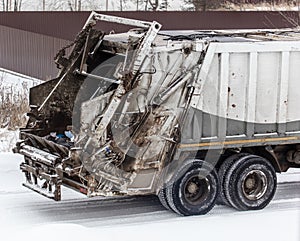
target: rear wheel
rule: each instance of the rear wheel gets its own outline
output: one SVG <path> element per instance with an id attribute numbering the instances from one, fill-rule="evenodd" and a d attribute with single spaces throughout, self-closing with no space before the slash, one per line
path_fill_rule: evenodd
<path id="1" fill-rule="evenodd" d="M 277 184 L 277 180 L 276 173 L 272 165 L 265 159 L 261 157 L 257 156 L 248 156 L 250 157 L 240 159 L 235 163 L 231 167 L 228 171 L 228 173 L 224 183 L 225 190 L 224 188 L 226 198 L 232 206 L 238 210 L 244 211 L 247 210 L 258 210 L 262 209 L 268 205 L 272 199 L 275 193 Z"/>
<path id="2" fill-rule="evenodd" d="M 158 195 L 157 195 L 162 205 L 168 210 L 172 211 L 172 210 L 168 202 L 166 193 L 166 189 L 164 186 L 158 193 Z"/>
<path id="3" fill-rule="evenodd" d="M 167 200 L 172 210 L 176 212 L 181 215 L 187 216 L 192 215 L 200 215 L 205 214 L 211 210 L 214 207 L 218 193 L 219 187 L 218 180 L 218 176 L 215 170 L 209 165 L 199 160 L 198 160 L 193 162 L 193 163 L 190 167 L 180 170 L 174 182 L 166 187 Z"/>
<path id="4" fill-rule="evenodd" d="M 217 203 L 218 204 L 224 205 L 231 206 L 225 195 L 225 191 L 226 187 L 224 186 L 225 180 L 227 177 L 228 172 L 232 165 L 238 160 L 245 157 L 250 155 L 251 154 L 243 153 L 237 153 L 239 154 L 234 154 L 225 159 L 221 165 L 218 171 L 219 180 L 220 184 L 220 191 L 218 196 Z"/>

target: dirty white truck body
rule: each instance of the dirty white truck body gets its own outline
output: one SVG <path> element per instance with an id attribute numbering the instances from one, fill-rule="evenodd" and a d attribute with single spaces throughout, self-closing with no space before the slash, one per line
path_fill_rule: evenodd
<path id="1" fill-rule="evenodd" d="M 276 172 L 282 172 L 291 167 L 300 167 L 300 110 L 299 106 L 300 74 L 300 30 L 178 31 L 160 31 L 160 24 L 120 18 L 92 13 L 85 26 L 76 39 L 67 58 L 62 50 L 55 60 L 61 69 L 58 77 L 31 89 L 30 98 L 31 110 L 27 127 L 21 130 L 21 140 L 14 150 L 24 155 L 25 160 L 20 166 L 26 177 L 25 186 L 57 201 L 61 199 L 60 186 L 64 185 L 91 196 L 101 195 L 106 196 L 138 195 L 157 194 L 165 207 L 183 215 L 206 214 L 218 201 L 240 210 L 262 209 L 271 201 L 276 189 Z M 135 26 L 139 28 L 125 33 L 107 35 L 92 28 L 97 20 L 108 21 Z M 63 132 L 68 125 L 73 127 L 72 132 L 76 135 L 74 146 L 61 145 L 43 138 L 53 132 Z"/>

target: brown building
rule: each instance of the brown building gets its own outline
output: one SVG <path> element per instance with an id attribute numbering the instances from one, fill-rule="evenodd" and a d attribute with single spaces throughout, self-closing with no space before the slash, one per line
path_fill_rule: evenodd
<path id="1" fill-rule="evenodd" d="M 53 59 L 58 50 L 70 42 L 82 28 L 90 12 L 0 12 L 0 67 L 41 79 L 47 79 L 55 77 L 57 72 Z M 162 23 L 164 30 L 173 30 L 214 29 L 244 29 L 260 28 L 264 29 L 269 28 L 287 28 L 294 27 L 300 23 L 298 12 L 106 12 L 105 14 L 115 15 L 132 18 L 151 21 L 155 20 Z M 114 30 L 117 32 L 129 30 L 129 27 L 120 25 L 104 23 L 98 23 L 97 27 L 107 32 Z"/>

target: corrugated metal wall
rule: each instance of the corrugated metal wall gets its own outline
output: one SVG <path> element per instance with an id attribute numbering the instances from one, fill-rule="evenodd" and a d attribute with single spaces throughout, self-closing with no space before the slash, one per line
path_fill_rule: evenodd
<path id="1" fill-rule="evenodd" d="M 57 70 L 55 67 L 53 58 L 58 50 L 63 46 L 67 44 L 68 40 L 73 40 L 76 35 L 81 29 L 87 18 L 90 12 L 0 12 L 0 67 L 11 70 L 41 79 L 45 79 L 56 76 Z M 151 21 L 155 20 L 163 24 L 163 29 L 175 30 L 212 29 L 268 28 L 278 28 L 293 27 L 300 22 L 298 12 L 224 12 L 219 12 L 103 12 L 101 13 L 143 20 Z M 131 27 L 120 25 L 105 23 L 102 22 L 97 25 L 98 28 L 108 32 L 113 29 L 117 32 L 126 31 Z"/>
<path id="2" fill-rule="evenodd" d="M 131 18 L 150 21 L 156 20 L 162 24 L 164 29 L 174 30 L 193 29 L 215 29 L 250 28 L 273 28 L 292 27 L 292 22 L 299 23 L 299 13 L 291 11 L 279 12 L 267 12 L 263 11 L 257 12 L 236 12 L 220 11 L 204 12 L 186 11 L 174 12 L 170 11 L 166 12 L 147 12 L 126 11 L 122 12 L 98 12 L 105 14 Z M 80 30 L 91 12 L 0 12 L 0 25 L 24 30 L 64 39 L 73 40 L 75 36 Z M 108 32 L 113 29 L 117 31 L 126 31 L 127 27 L 120 25 L 105 23 L 99 23 L 98 27 Z"/>
<path id="3" fill-rule="evenodd" d="M 34 33 L 11 28 L 0 25 L 0 66 L 3 68 L 41 79 L 47 79 L 55 77 L 57 73 L 53 58 L 59 49 L 67 44 L 67 40 L 57 38 Z"/>

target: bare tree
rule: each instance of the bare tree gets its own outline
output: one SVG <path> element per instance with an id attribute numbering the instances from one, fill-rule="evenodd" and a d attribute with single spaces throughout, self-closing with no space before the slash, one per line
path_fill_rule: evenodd
<path id="1" fill-rule="evenodd" d="M 81 11 L 81 0 L 78 0 L 78 6 L 77 10 L 80 11 Z"/>
<path id="2" fill-rule="evenodd" d="M 206 11 L 208 9 L 217 8 L 222 2 L 223 1 L 215 0 L 184 0 L 185 3 L 190 5 L 192 6 L 192 10 L 199 11 Z"/>
<path id="3" fill-rule="evenodd" d="M 22 0 L 2 0 L 2 10 L 5 11 L 20 11 L 21 9 L 22 4 Z"/>
<path id="4" fill-rule="evenodd" d="M 155 11 L 158 9 L 159 5 L 159 0 L 154 0 L 153 2 L 150 0 L 148 1 L 151 6 L 152 9 L 150 10 Z"/>
<path id="5" fill-rule="evenodd" d="M 11 9 L 11 0 L 7 0 L 6 5 L 6 11 L 12 10 Z"/>
<path id="6" fill-rule="evenodd" d="M 72 1 L 73 0 L 68 0 L 68 4 L 70 11 L 81 11 L 81 0 L 74 0 Z M 72 2 L 74 1 L 74 3 Z"/>
<path id="7" fill-rule="evenodd" d="M 207 0 L 192 0 L 192 4 L 194 5 L 196 11 L 205 11 L 207 8 Z"/>
<path id="8" fill-rule="evenodd" d="M 68 2 L 68 4 L 70 11 L 74 11 L 73 6 L 70 0 Z M 76 3 L 76 2 L 75 1 L 75 3 Z M 75 5 L 75 7 L 76 7 L 76 6 Z"/>
<path id="9" fill-rule="evenodd" d="M 3 0 L 2 4 L 3 2 L 3 11 L 8 11 L 12 8 L 10 8 L 11 4 L 11 0 Z"/>
<path id="10" fill-rule="evenodd" d="M 149 10 L 148 7 L 150 4 L 150 10 L 154 11 L 161 10 L 167 10 L 168 8 L 169 3 L 168 0 L 145 0 L 145 10 Z"/>
<path id="11" fill-rule="evenodd" d="M 167 0 L 162 0 L 160 5 L 160 9 L 163 10 L 168 10 L 169 5 L 169 1 Z"/>
<path id="12" fill-rule="evenodd" d="M 70 9 L 69 0 L 67 1 L 59 0 L 61 1 L 47 1 L 46 4 L 46 10 L 50 11 L 65 10 Z"/>

